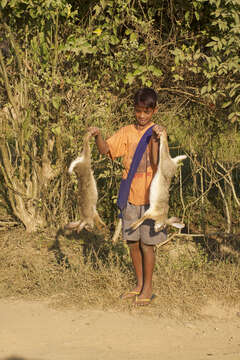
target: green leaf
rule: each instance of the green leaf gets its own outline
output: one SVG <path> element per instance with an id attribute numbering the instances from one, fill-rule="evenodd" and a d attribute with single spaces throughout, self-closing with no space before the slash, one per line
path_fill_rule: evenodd
<path id="1" fill-rule="evenodd" d="M 132 32 L 130 35 L 130 41 L 132 42 L 136 41 L 138 37 L 136 33 Z"/>
<path id="2" fill-rule="evenodd" d="M 2 0 L 1 3 L 2 8 L 4 8 L 7 4 L 8 0 Z"/>
<path id="3" fill-rule="evenodd" d="M 190 21 L 189 20 L 190 14 L 190 12 L 188 11 L 186 12 L 184 17 L 186 22 Z"/>
<path id="4" fill-rule="evenodd" d="M 198 20 L 200 20 L 200 16 L 198 12 L 196 11 L 194 12 L 196 20 L 200 21 Z"/>
<path id="5" fill-rule="evenodd" d="M 229 95 L 231 97 L 233 97 L 234 96 L 236 92 L 235 88 L 234 88 L 230 90 Z"/>
<path id="6" fill-rule="evenodd" d="M 43 104 L 41 101 L 39 109 L 40 113 L 41 114 L 45 114 L 46 112 Z"/>
<path id="7" fill-rule="evenodd" d="M 240 102 L 240 95 L 239 95 L 235 98 L 235 102 L 238 106 Z"/>
<path id="8" fill-rule="evenodd" d="M 95 14 L 93 15 L 98 16 L 102 10 L 102 8 L 98 5 L 96 5 L 93 10 L 95 10 Z"/>
<path id="9" fill-rule="evenodd" d="M 126 83 L 130 85 L 132 84 L 135 78 L 135 77 L 132 73 L 128 72 L 130 73 L 127 73 L 126 77 L 125 82 Z"/>
<path id="10" fill-rule="evenodd" d="M 140 78 L 142 82 L 143 85 L 147 85 L 146 84 L 147 79 L 145 75 L 144 74 L 140 76 Z"/>
<path id="11" fill-rule="evenodd" d="M 174 77 L 174 81 L 180 81 L 184 80 L 183 77 L 177 74 L 174 74 L 173 77 Z"/>
<path id="12" fill-rule="evenodd" d="M 94 53 L 94 48 L 87 42 L 84 43 L 80 45 L 80 49 L 83 53 L 84 55 Z"/>
<path id="13" fill-rule="evenodd" d="M 134 76 L 143 74 L 143 73 L 147 71 L 147 67 L 145 66 L 139 65 L 136 69 L 133 74 Z"/>
<path id="14" fill-rule="evenodd" d="M 151 65 L 147 68 L 154 74 L 152 75 L 158 76 L 158 77 L 163 75 L 163 73 L 161 69 L 159 69 L 152 65 Z"/>
<path id="15" fill-rule="evenodd" d="M 115 45 L 119 43 L 119 39 L 115 36 L 112 35 L 110 38 L 110 43 L 113 45 Z"/>
<path id="16" fill-rule="evenodd" d="M 147 87 L 151 87 L 152 86 L 152 82 L 149 80 L 147 80 L 145 84 Z"/>
<path id="17" fill-rule="evenodd" d="M 75 74 L 78 73 L 79 69 L 79 63 L 77 62 L 73 67 L 73 71 Z"/>
<path id="18" fill-rule="evenodd" d="M 222 104 L 222 108 L 226 108 L 232 104 L 232 101 L 227 101 L 229 102 L 226 102 Z"/>
<path id="19" fill-rule="evenodd" d="M 61 102 L 61 98 L 58 96 L 56 96 L 52 98 L 52 103 L 55 109 L 58 110 L 60 106 Z"/>
<path id="20" fill-rule="evenodd" d="M 146 49 L 145 45 L 141 44 L 138 48 L 137 50 L 140 52 L 145 50 Z"/>
<path id="21" fill-rule="evenodd" d="M 107 4 L 105 0 L 100 0 L 100 4 L 101 4 L 103 10 L 104 10 Z"/>
<path id="22" fill-rule="evenodd" d="M 237 121 L 238 120 L 240 120 L 240 113 L 238 112 L 234 112 L 230 114 L 229 113 L 228 119 L 233 123 Z"/>
<path id="23" fill-rule="evenodd" d="M 207 47 L 211 47 L 216 45 L 216 43 L 217 42 L 213 41 L 206 44 Z"/>
<path id="24" fill-rule="evenodd" d="M 51 129 L 54 134 L 56 135 L 60 135 L 62 131 L 61 132 L 61 127 L 59 126 L 54 126 L 56 127 L 52 127 L 52 129 Z"/>

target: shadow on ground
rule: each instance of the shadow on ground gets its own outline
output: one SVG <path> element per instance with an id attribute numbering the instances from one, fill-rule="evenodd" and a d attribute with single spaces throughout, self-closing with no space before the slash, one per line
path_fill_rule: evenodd
<path id="1" fill-rule="evenodd" d="M 84 229 L 79 233 L 73 231 L 69 232 L 62 228 L 60 228 L 56 233 L 54 243 L 50 246 L 48 250 L 54 252 L 55 257 L 58 264 L 62 265 L 67 268 L 71 268 L 71 265 L 65 250 L 65 246 L 66 242 L 69 244 L 73 243 L 78 245 L 78 250 L 83 258 L 85 263 L 90 262 L 94 265 L 96 265 L 96 259 L 102 263 L 108 262 L 109 256 L 115 254 L 121 261 L 125 262 L 126 258 L 126 247 L 123 242 L 119 241 L 120 242 L 113 243 L 107 234 L 102 233 L 90 232 Z"/>

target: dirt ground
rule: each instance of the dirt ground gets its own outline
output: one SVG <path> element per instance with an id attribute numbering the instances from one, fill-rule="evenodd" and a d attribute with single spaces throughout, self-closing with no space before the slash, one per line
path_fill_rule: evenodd
<path id="1" fill-rule="evenodd" d="M 240 318 L 237 314 L 237 309 L 227 309 L 211 303 L 204 309 L 202 320 L 177 320 L 147 316 L 137 310 L 131 313 L 107 312 L 94 310 L 82 311 L 63 309 L 57 309 L 51 306 L 49 301 L 34 301 L 1 299 L 0 304 L 0 360 L 7 360 L 104 360 L 133 360 L 137 359 L 146 360 L 203 360 L 207 359 L 216 360 L 240 360 Z"/>

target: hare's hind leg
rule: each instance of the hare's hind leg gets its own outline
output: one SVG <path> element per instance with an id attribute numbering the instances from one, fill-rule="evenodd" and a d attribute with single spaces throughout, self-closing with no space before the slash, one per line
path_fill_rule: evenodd
<path id="1" fill-rule="evenodd" d="M 80 225 L 81 224 L 81 220 L 75 222 L 71 222 L 65 225 L 64 228 L 66 229 L 73 230 L 77 229 Z"/>
<path id="2" fill-rule="evenodd" d="M 79 226 L 77 228 L 77 233 L 80 233 L 82 229 L 86 227 L 87 223 L 86 221 L 81 221 L 83 222 L 80 222 Z"/>
<path id="3" fill-rule="evenodd" d="M 99 215 L 97 211 L 95 211 L 94 216 L 94 221 L 98 229 L 101 229 L 102 225 L 105 229 L 106 227 L 106 225 L 103 221 Z"/>
<path id="4" fill-rule="evenodd" d="M 159 232 L 159 231 L 163 230 L 163 228 L 167 225 L 163 223 L 161 223 L 156 221 L 154 225 L 154 230 L 155 232 Z"/>
<path id="5" fill-rule="evenodd" d="M 131 224 L 130 229 L 135 230 L 147 219 L 151 218 L 150 217 L 146 215 L 143 215 L 140 219 Z"/>
<path id="6" fill-rule="evenodd" d="M 178 218 L 176 217 L 172 217 L 166 220 L 166 224 L 170 225 L 176 228 L 181 229 L 185 227 L 185 224 L 181 222 L 182 221 Z"/>

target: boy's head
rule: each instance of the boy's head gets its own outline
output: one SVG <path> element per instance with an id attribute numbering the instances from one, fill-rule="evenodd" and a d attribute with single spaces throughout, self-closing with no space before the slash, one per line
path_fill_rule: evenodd
<path id="1" fill-rule="evenodd" d="M 142 106 L 146 108 L 148 108 L 155 109 L 157 104 L 157 95 L 155 91 L 151 88 L 146 87 L 138 90 L 134 97 L 134 106 Z"/>
<path id="2" fill-rule="evenodd" d="M 157 95 L 155 91 L 153 89 L 149 88 L 143 88 L 138 90 L 134 97 L 135 117 L 136 115 L 137 124 L 140 129 L 144 129 L 152 120 L 152 116 L 156 113 L 157 109 L 156 104 L 157 106 Z"/>

